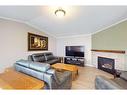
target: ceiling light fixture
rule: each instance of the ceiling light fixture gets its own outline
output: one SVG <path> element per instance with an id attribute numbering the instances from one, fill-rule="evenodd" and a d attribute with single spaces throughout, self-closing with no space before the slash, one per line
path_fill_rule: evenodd
<path id="1" fill-rule="evenodd" d="M 56 16 L 61 17 L 65 16 L 66 13 L 65 10 L 64 10 L 61 8 L 60 8 L 56 10 L 55 13 Z"/>

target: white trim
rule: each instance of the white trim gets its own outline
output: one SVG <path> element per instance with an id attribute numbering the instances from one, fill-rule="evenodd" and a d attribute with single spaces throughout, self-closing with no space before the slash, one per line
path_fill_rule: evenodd
<path id="1" fill-rule="evenodd" d="M 98 33 L 110 28 L 123 22 L 127 20 L 127 18 L 123 19 L 112 24 L 99 30 L 93 33 L 90 34 L 92 35 Z"/>
<path id="2" fill-rule="evenodd" d="M 53 37 L 56 38 L 54 35 L 46 32 L 42 29 L 34 25 L 29 23 L 30 22 L 19 20 L 12 18 L 4 17 L 0 16 L 1 19 L 4 19 L 17 22 L 25 24 L 31 27 L 43 32 L 48 35 Z"/>
<path id="3" fill-rule="evenodd" d="M 26 22 L 26 24 L 36 29 L 45 33 L 46 34 L 55 38 L 57 38 L 57 37 L 50 33 L 46 32 L 44 32 L 46 31 L 42 29 L 37 26 L 34 25 L 28 22 Z"/>
<path id="4" fill-rule="evenodd" d="M 87 37 L 85 36 L 91 36 L 91 34 L 80 34 L 82 35 L 77 35 L 65 36 L 57 37 L 58 39 L 61 38 L 69 38 L 72 37 L 70 38 L 77 37 L 85 37 L 83 36 Z"/>
<path id="5" fill-rule="evenodd" d="M 85 66 L 94 67 L 96 67 L 94 65 L 90 64 L 85 64 Z"/>
<path id="6" fill-rule="evenodd" d="M 0 16 L 1 20 L 2 19 L 13 21 L 26 24 L 26 22 L 21 20 L 19 20 L 12 18 Z"/>
<path id="7" fill-rule="evenodd" d="M 18 20 L 13 18 L 5 17 L 0 16 L 0 18 L 9 20 L 22 23 L 26 24 L 40 31 L 42 31 L 46 34 L 47 34 L 57 39 L 58 38 L 66 38 L 73 37 L 86 36 L 90 36 L 103 31 L 112 27 L 123 22 L 127 20 L 127 18 L 123 19 L 119 21 L 117 21 L 117 22 L 112 24 L 97 31 L 93 33 L 86 34 L 76 35 L 68 36 L 64 36 L 58 37 L 53 35 L 53 34 L 46 32 L 42 29 L 34 25 L 29 23 L 30 22 Z"/>
<path id="8" fill-rule="evenodd" d="M 56 37 L 59 38 L 67 38 L 72 37 L 85 36 L 91 36 L 95 34 L 103 31 L 110 28 L 123 22 L 127 20 L 127 18 L 126 18 L 124 19 L 123 19 L 112 24 L 108 26 L 98 30 L 96 32 L 87 34 L 78 35 L 66 36 Z"/>

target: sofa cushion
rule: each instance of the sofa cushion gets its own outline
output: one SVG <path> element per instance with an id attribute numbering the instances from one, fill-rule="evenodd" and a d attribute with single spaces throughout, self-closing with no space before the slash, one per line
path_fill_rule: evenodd
<path id="1" fill-rule="evenodd" d="M 50 65 L 45 63 L 34 62 L 30 64 L 30 68 L 41 72 L 46 72 L 50 67 Z"/>
<path id="2" fill-rule="evenodd" d="M 127 81 L 127 71 L 123 71 L 120 75 L 120 79 L 121 78 Z"/>
<path id="3" fill-rule="evenodd" d="M 45 53 L 45 56 L 47 61 L 50 60 L 54 59 L 55 58 L 51 52 L 47 52 L 49 53 Z"/>
<path id="4" fill-rule="evenodd" d="M 16 64 L 23 65 L 21 66 L 29 67 L 29 65 L 32 61 L 25 60 L 21 59 L 21 60 L 16 61 Z"/>
<path id="5" fill-rule="evenodd" d="M 38 62 L 44 62 L 45 61 L 45 57 L 43 53 L 39 53 L 37 54 L 33 54 L 32 57 L 33 61 Z"/>
<path id="6" fill-rule="evenodd" d="M 56 58 L 52 55 L 48 55 L 47 58 L 47 60 L 51 60 Z"/>

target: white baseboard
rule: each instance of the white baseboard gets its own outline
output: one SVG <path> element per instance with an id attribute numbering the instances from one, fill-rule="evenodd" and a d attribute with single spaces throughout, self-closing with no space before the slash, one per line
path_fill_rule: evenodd
<path id="1" fill-rule="evenodd" d="M 85 66 L 96 67 L 94 65 L 90 64 L 85 64 Z"/>

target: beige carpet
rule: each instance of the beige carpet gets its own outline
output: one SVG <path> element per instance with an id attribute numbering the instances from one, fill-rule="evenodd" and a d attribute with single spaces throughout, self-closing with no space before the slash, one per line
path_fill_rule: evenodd
<path id="1" fill-rule="evenodd" d="M 79 69 L 79 75 L 76 80 L 72 82 L 72 89 L 82 89 L 80 90 L 85 89 L 95 89 L 94 84 L 95 84 L 94 80 L 95 80 L 96 75 L 102 75 L 108 78 L 113 78 L 113 75 L 112 75 L 101 70 L 97 69 L 93 67 L 78 67 Z"/>

